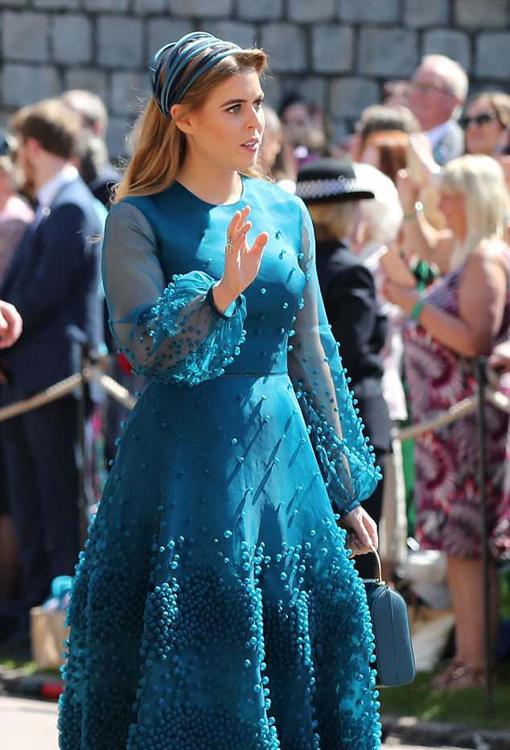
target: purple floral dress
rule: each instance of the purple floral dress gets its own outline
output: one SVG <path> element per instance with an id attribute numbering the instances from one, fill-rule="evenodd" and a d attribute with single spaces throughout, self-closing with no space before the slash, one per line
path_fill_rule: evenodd
<path id="1" fill-rule="evenodd" d="M 463 558 L 479 558 L 481 554 L 481 529 L 478 478 L 478 442 L 476 414 L 472 414 L 415 440 L 417 525 L 416 536 L 423 548 L 442 550 L 448 555 Z M 472 362 L 460 356 L 434 339 L 422 326 L 410 320 L 404 328 L 405 364 L 413 419 L 414 423 L 436 416 L 463 399 L 476 394 L 476 382 Z M 509 422 L 508 415 L 487 404 L 486 409 L 487 437 L 487 501 L 489 512 L 490 541 L 492 554 L 495 558 L 510 557 L 510 493 L 505 492 L 505 452 Z M 458 290 L 463 268 L 448 273 L 428 289 L 424 299 L 450 315 L 458 316 Z M 510 298 L 509 294 L 498 341 L 508 339 L 510 326 Z"/>

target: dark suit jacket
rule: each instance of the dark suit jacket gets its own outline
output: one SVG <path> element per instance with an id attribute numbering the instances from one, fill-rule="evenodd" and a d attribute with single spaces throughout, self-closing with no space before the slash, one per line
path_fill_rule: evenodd
<path id="1" fill-rule="evenodd" d="M 380 352 L 384 345 L 387 332 L 387 322 L 379 307 L 376 297 L 375 283 L 371 273 L 346 246 L 335 242 L 318 242 L 317 247 L 317 266 L 319 281 L 329 322 L 332 327 L 332 333 L 339 344 L 343 364 L 352 380 L 351 385 L 357 399 L 360 413 L 366 428 L 366 432 L 375 448 L 384 451 L 389 450 L 391 425 L 388 408 L 382 392 L 381 383 L 383 368 Z"/>
<path id="2" fill-rule="evenodd" d="M 0 291 L 0 297 L 15 304 L 23 318 L 23 334 L 12 348 L 0 351 L 0 364 L 18 394 L 28 395 L 43 389 L 75 372 L 77 364 L 74 355 L 74 348 L 67 334 L 67 327 L 74 325 L 84 331 L 92 344 L 97 346 L 101 340 L 102 319 L 100 299 L 98 295 L 102 227 L 94 203 L 93 197 L 83 181 L 79 178 L 62 187 L 55 198 L 49 212 L 38 224 L 34 222 L 27 230 L 15 255 Z"/>
<path id="3" fill-rule="evenodd" d="M 444 165 L 449 161 L 462 155 L 465 149 L 464 133 L 456 121 L 450 120 L 447 128 L 439 141 L 435 146 L 433 150 L 433 154 L 434 158 L 439 165 Z"/>

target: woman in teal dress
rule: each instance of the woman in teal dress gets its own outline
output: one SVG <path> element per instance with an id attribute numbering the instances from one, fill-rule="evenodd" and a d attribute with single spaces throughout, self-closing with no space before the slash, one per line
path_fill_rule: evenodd
<path id="1" fill-rule="evenodd" d="M 373 642 L 365 594 L 350 557 L 377 545 L 376 529 L 359 502 L 370 495 L 378 478 L 324 311 L 315 270 L 313 228 L 303 203 L 257 175 L 256 160 L 263 129 L 261 76 L 267 61 L 262 50 L 244 50 L 203 33 L 192 33 L 156 53 L 152 68 L 153 96 L 146 109 L 134 151 L 107 222 L 103 264 L 111 327 L 121 350 L 149 381 L 127 423 L 86 547 L 78 563 L 69 615 L 71 630 L 59 718 L 60 750 L 371 750 L 380 747 L 379 706 L 372 667 Z"/>

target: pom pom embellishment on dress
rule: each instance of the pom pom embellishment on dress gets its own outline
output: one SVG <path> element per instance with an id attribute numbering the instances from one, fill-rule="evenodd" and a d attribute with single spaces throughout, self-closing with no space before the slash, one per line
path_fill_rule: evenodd
<path id="1" fill-rule="evenodd" d="M 128 421 L 74 581 L 69 618 L 71 630 L 59 720 L 61 750 L 374 750 L 381 746 L 373 667 L 373 639 L 364 589 L 345 548 L 345 533 L 336 522 L 372 492 L 378 477 L 323 308 L 315 272 L 313 230 L 302 201 L 263 181 L 245 178 L 243 199 L 251 205 L 255 232 L 268 231 L 271 239 L 265 249 L 259 276 L 222 317 L 208 300 L 209 289 L 222 276 L 225 231 L 236 207 L 205 204 L 176 183 L 157 196 L 125 199 L 111 210 L 107 225 L 104 255 L 104 277 L 113 333 L 135 369 L 148 375 L 148 383 Z"/>

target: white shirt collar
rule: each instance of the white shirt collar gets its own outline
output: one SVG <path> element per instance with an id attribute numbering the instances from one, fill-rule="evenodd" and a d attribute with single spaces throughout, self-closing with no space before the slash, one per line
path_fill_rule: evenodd
<path id="1" fill-rule="evenodd" d="M 37 199 L 40 207 L 50 207 L 56 196 L 62 187 L 78 178 L 79 174 L 77 168 L 73 165 L 66 163 L 58 173 L 40 187 L 37 191 Z"/>
<path id="2" fill-rule="evenodd" d="M 427 131 L 427 135 L 429 139 L 432 149 L 434 149 L 441 140 L 443 136 L 449 127 L 450 121 L 445 122 L 440 124 Z"/>

